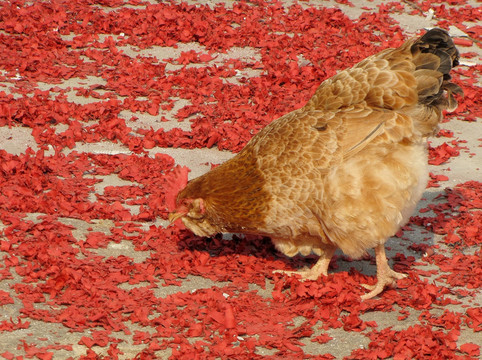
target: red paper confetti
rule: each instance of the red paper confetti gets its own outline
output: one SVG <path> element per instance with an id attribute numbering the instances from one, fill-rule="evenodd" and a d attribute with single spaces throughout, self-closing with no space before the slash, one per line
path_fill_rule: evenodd
<path id="1" fill-rule="evenodd" d="M 51 343 L 48 335 L 20 337 L 16 345 L 0 354 L 4 359 L 26 358 L 53 359 L 59 349 L 68 354 L 81 347 L 85 352 L 78 359 L 119 358 L 126 355 L 145 360 L 167 356 L 176 359 L 209 358 L 258 359 L 265 350 L 275 359 L 335 359 L 339 354 L 307 354 L 305 347 L 308 338 L 318 346 L 337 340 L 331 331 L 357 332 L 370 339 L 367 349 L 356 349 L 346 358 L 427 358 L 438 353 L 441 358 L 478 357 L 481 349 L 472 342 L 457 343 L 461 329 L 480 333 L 482 320 L 481 307 L 472 301 L 481 284 L 481 182 L 471 181 L 444 189 L 451 177 L 432 169 L 429 186 L 440 187 L 441 195 L 428 204 L 395 239 L 407 250 L 390 257 L 397 269 L 409 275 L 376 299 L 360 303 L 361 284 L 374 280 L 354 269 L 348 258 L 339 256 L 328 276 L 309 282 L 273 275 L 273 270 L 311 265 L 314 259 L 281 257 L 267 238 L 243 237 L 201 239 L 178 227 L 159 227 L 153 222 L 175 208 L 175 195 L 187 183 L 189 168 L 178 166 L 161 148 L 212 148 L 239 151 L 259 129 L 286 112 L 304 105 L 321 81 L 383 48 L 400 45 L 406 36 L 391 15 L 408 10 L 405 3 L 385 3 L 352 21 L 339 9 L 292 5 L 269 1 L 233 2 L 232 7 L 168 2 L 149 4 L 135 0 L 29 2 L 21 0 L 0 3 L 0 127 L 14 131 L 26 130 L 35 145 L 17 154 L 0 149 L 0 283 L 0 305 L 18 312 L 0 322 L 0 333 L 33 332 L 41 324 L 56 324 L 77 336 L 75 344 Z M 463 1 L 450 1 L 452 7 L 438 1 L 416 1 L 423 12 L 433 9 L 439 26 L 455 25 L 471 37 L 454 39 L 459 45 L 480 44 L 480 26 L 462 24 L 462 20 L 479 21 L 481 15 Z M 454 79 L 466 92 L 457 110 L 445 119 L 471 121 L 481 116 L 479 77 L 481 66 L 455 68 Z M 447 142 L 429 149 L 429 163 L 434 166 L 447 164 L 461 153 L 463 142 L 452 131 L 442 130 L 437 134 Z M 415 310 L 422 311 L 415 322 L 398 331 L 366 319 L 373 313 L 397 311 L 400 322 L 406 322 Z M 109 143 L 126 154 L 101 154 L 80 149 Z M 403 239 L 414 228 L 423 229 L 430 237 L 417 243 Z M 434 312 L 434 306 L 444 307 L 462 300 L 470 305 L 462 309 Z M 170 46 L 177 55 L 151 56 L 149 50 Z M 184 287 L 192 278 L 205 280 L 209 285 L 187 291 Z M 238 59 L 230 53 L 244 47 L 253 55 Z M 155 118 L 156 128 L 142 127 L 143 115 Z M 168 126 L 168 118 L 183 124 L 182 128 Z M 438 243 L 432 243 L 433 232 L 442 238 Z M 432 266 L 432 270 L 418 267 L 420 263 Z M 369 257 L 356 263 L 372 262 Z"/>
<path id="2" fill-rule="evenodd" d="M 460 346 L 460 348 L 461 352 L 465 353 L 471 356 L 479 356 L 480 354 L 480 346 L 472 343 L 467 343 Z"/>

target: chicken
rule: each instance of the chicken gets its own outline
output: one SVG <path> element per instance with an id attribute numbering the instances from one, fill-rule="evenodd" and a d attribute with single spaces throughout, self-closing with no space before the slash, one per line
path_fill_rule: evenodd
<path id="1" fill-rule="evenodd" d="M 442 109 L 453 110 L 458 106 L 453 93 L 462 94 L 461 88 L 450 82 L 449 71 L 458 64 L 459 54 L 447 32 L 440 29 L 432 29 L 419 38 L 410 39 L 398 48 L 384 50 L 339 73 L 321 84 L 313 96 L 303 108 L 293 111 L 272 122 L 253 137 L 238 155 L 207 173 L 190 181 L 178 194 L 176 210 L 169 215 L 171 223 L 180 218 L 186 227 L 199 236 L 209 236 L 225 232 L 255 234 L 271 237 L 276 248 L 287 256 L 316 254 L 321 257 L 311 269 L 299 271 L 281 271 L 289 275 L 299 274 L 301 278 L 315 280 L 321 275 L 327 275 L 330 260 L 337 248 L 354 259 L 359 258 L 372 248 L 376 249 L 377 281 L 375 286 L 363 285 L 371 291 L 361 297 L 366 300 L 380 294 L 386 286 L 406 276 L 389 268 L 384 243 L 406 223 L 421 197 L 428 180 L 426 139 L 435 132 L 442 117 Z"/>

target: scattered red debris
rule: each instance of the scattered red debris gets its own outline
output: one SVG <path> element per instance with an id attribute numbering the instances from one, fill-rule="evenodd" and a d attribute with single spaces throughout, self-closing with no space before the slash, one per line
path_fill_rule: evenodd
<path id="1" fill-rule="evenodd" d="M 436 215 L 414 216 L 410 223 L 442 236 L 448 252 L 434 251 L 431 241 L 408 245 L 418 256 L 395 255 L 396 268 L 410 275 L 376 299 L 360 303 L 361 284 L 375 280 L 352 269 L 350 273 L 339 271 L 310 283 L 275 275 L 272 270 L 304 266 L 313 259 L 286 259 L 277 253 L 269 239 L 257 237 L 201 239 L 178 227 L 160 228 L 151 223 L 175 208 L 175 194 L 186 184 L 189 168 L 179 166 L 160 149 L 154 158 L 146 151 L 158 147 L 214 147 L 239 151 L 259 129 L 287 111 L 303 106 L 323 79 L 383 48 L 399 45 L 405 38 L 390 13 L 402 11 L 401 3 L 380 4 L 379 12 L 364 12 L 355 23 L 337 9 L 288 7 L 269 1 L 234 2 L 232 7 L 162 3 L 145 5 L 142 1 L 130 0 L 28 2 L 17 0 L 0 3 L 0 126 L 29 128 L 39 148 L 16 156 L 0 149 L 0 219 L 4 226 L 0 234 L 0 281 L 21 277 L 8 291 L 0 290 L 0 305 L 21 304 L 20 318 L 0 321 L 0 333 L 29 328 L 32 320 L 61 324 L 74 332 L 91 331 L 78 341 L 88 349 L 82 359 L 98 359 L 95 349 L 103 347 L 112 359 L 122 355 L 118 331 L 132 337 L 134 345 L 145 346 L 135 358 L 154 359 L 157 351 L 171 349 L 173 358 L 260 358 L 256 351 L 261 348 L 273 350 L 273 358 L 306 359 L 335 359 L 337 354 L 304 355 L 302 340 L 307 337 L 322 345 L 334 339 L 325 332 L 337 328 L 365 334 L 371 341 L 367 349 L 356 350 L 347 358 L 429 358 L 436 352 L 441 358 L 478 357 L 481 349 L 473 343 L 456 344 L 461 326 L 480 332 L 482 317 L 481 307 L 467 307 L 464 314 L 448 311 L 437 317 L 430 312 L 432 305 L 445 306 L 465 297 L 469 302 L 481 285 L 481 182 L 470 181 L 447 190 L 426 208 Z M 459 108 L 450 117 L 472 122 L 482 114 L 477 80 L 482 66 L 457 68 L 455 78 L 466 94 Z M 433 8 L 441 27 L 453 23 L 475 39 L 480 36 L 480 26 L 463 27 L 462 20 L 474 20 L 474 10 L 462 0 L 453 2 L 463 5 L 456 10 L 434 1 L 416 2 L 423 11 Z M 138 129 L 136 116 L 126 119 L 124 112 L 149 114 L 164 121 L 178 99 L 188 102 L 173 115 L 180 121 L 190 121 L 191 130 Z M 412 309 L 423 310 L 419 323 L 399 332 L 362 319 L 364 313 L 394 310 L 397 305 L 402 322 Z M 175 46 L 196 41 L 203 51 L 181 51 L 175 59 L 157 59 L 140 53 L 135 57 L 127 56 L 121 47 Z M 460 153 L 460 141 L 451 132 L 443 130 L 438 134 L 451 140 L 430 150 L 430 164 L 441 166 Z M 155 291 L 164 286 L 181 285 L 190 274 L 229 284 L 160 296 Z M 74 344 L 39 346 L 20 338 L 19 347 L 27 358 L 51 359 L 56 349 L 71 351 Z M 76 144 L 110 142 L 123 145 L 134 153 L 113 155 L 76 152 Z M 95 251 L 123 242 L 148 255 L 142 261 L 123 255 L 102 256 Z M 238 47 L 248 47 L 257 54 L 252 58 L 219 60 L 217 55 Z M 98 84 L 72 89 L 64 86 L 68 79 L 98 77 Z M 66 219 L 82 220 L 93 225 L 80 240 Z M 131 183 L 127 186 L 108 186 L 99 191 L 103 176 L 114 176 Z M 266 278 L 274 284 L 271 298 L 264 298 L 249 286 L 266 287 Z M 417 259 L 436 266 L 437 272 L 416 270 Z M 104 232 L 94 229 L 94 222 L 111 220 L 114 225 Z M 431 175 L 430 187 L 450 179 L 445 175 Z M 72 94 L 89 101 L 78 103 L 70 101 Z M 11 360 L 17 356 L 6 350 L 0 356 Z M 147 329 L 132 331 L 132 324 Z M 296 326 L 295 318 L 307 319 Z"/>
<path id="2" fill-rule="evenodd" d="M 451 157 L 458 156 L 460 148 L 456 145 L 451 147 L 448 143 L 444 143 L 434 148 L 429 146 L 429 164 L 434 165 L 440 165 L 445 163 Z"/>
<path id="3" fill-rule="evenodd" d="M 417 324 L 401 331 L 396 331 L 389 328 L 379 331 L 375 331 L 368 336 L 371 340 L 367 349 L 356 350 L 346 359 L 383 359 L 387 358 L 400 359 L 429 358 L 435 354 L 444 358 L 454 358 L 454 353 L 457 349 L 456 341 L 459 335 L 459 330 L 453 330 L 446 332 L 439 330 L 435 330 L 430 326 Z"/>

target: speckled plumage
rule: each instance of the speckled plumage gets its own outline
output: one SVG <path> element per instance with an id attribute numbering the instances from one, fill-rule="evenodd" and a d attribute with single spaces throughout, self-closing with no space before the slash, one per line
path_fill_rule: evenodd
<path id="1" fill-rule="evenodd" d="M 377 257 L 378 283 L 365 298 L 375 296 L 387 285 L 402 277 L 388 267 L 384 253 L 384 244 L 408 219 L 424 191 L 428 179 L 426 138 L 436 130 L 443 109 L 454 109 L 457 105 L 451 93 L 461 93 L 460 88 L 450 82 L 450 69 L 457 64 L 458 54 L 447 32 L 435 28 L 418 39 L 411 39 L 397 49 L 387 49 L 371 57 L 323 82 L 306 105 L 274 121 L 258 133 L 237 156 L 206 174 L 191 181 L 178 195 L 178 209 L 171 216 L 171 220 L 181 217 L 186 226 L 199 236 L 209 236 L 219 232 L 231 232 L 269 235 L 279 251 L 289 256 L 314 252 L 322 257 L 312 269 L 301 273 L 303 278 L 314 279 L 321 274 L 326 274 L 330 258 L 336 248 L 355 258 L 362 256 L 367 249 L 375 248 Z"/>

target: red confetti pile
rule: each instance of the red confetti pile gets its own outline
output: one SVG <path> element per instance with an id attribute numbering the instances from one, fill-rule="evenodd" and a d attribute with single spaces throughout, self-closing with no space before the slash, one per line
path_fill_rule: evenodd
<path id="1" fill-rule="evenodd" d="M 170 3 L 146 4 L 139 0 L 69 1 L 56 0 L 47 2 L 14 0 L 0 3 L 0 128 L 14 130 L 29 129 L 37 147 L 16 155 L 0 149 L 0 283 L 10 284 L 0 291 L 0 306 L 21 308 L 16 316 L 0 321 L 0 334 L 31 329 L 31 322 L 58 323 L 80 337 L 77 343 L 46 345 L 32 336 L 0 354 L 5 359 L 25 358 L 52 359 L 56 351 L 71 352 L 80 345 L 85 351 L 81 359 L 103 358 L 98 353 L 101 347 L 105 358 L 119 359 L 133 343 L 137 359 L 152 359 L 169 353 L 173 359 L 214 358 L 261 359 L 260 350 L 268 351 L 273 359 L 335 359 L 337 355 L 322 351 L 316 356 L 304 352 L 307 337 L 319 347 L 335 339 L 329 332 L 336 329 L 364 334 L 369 340 L 368 348 L 354 350 L 348 358 L 429 358 L 436 353 L 442 358 L 477 358 L 481 350 L 475 343 L 457 344 L 461 329 L 480 332 L 482 320 L 480 304 L 466 307 L 464 312 L 446 311 L 438 317 L 431 313 L 432 307 L 471 301 L 481 286 L 481 183 L 472 181 L 445 190 L 422 214 L 413 217 L 410 224 L 442 236 L 439 244 L 411 244 L 408 248 L 431 256 L 395 254 L 396 269 L 410 275 L 376 299 L 360 303 L 361 283 L 374 280 L 355 270 L 341 271 L 309 283 L 272 274 L 273 270 L 303 266 L 314 259 L 286 259 L 276 252 L 269 239 L 254 237 L 201 239 L 178 227 L 165 228 L 152 224 L 175 207 L 175 195 L 187 182 L 189 169 L 175 164 L 173 159 L 154 147 L 211 148 L 239 151 L 258 130 L 287 111 L 303 106 L 323 79 L 386 47 L 399 45 L 404 39 L 402 31 L 389 14 L 404 10 L 398 2 L 381 5 L 378 12 L 364 12 L 357 21 L 351 21 L 338 9 L 312 8 L 296 5 L 285 7 L 274 1 L 233 2 L 232 8 Z M 469 122 L 480 116 L 479 65 L 456 70 L 456 81 L 464 87 L 465 97 L 454 115 Z M 443 28 L 453 23 L 475 39 L 480 35 L 480 26 L 463 27 L 463 19 L 474 21 L 474 10 L 466 5 L 453 9 L 431 0 L 417 4 L 425 12 L 432 6 Z M 190 124 L 190 130 L 139 127 L 136 116 L 126 119 L 125 112 L 151 115 L 167 122 L 167 113 Z M 373 313 L 399 311 L 400 322 L 416 311 L 420 312 L 418 323 L 396 331 L 366 319 Z M 443 165 L 460 152 L 459 140 L 455 139 L 430 149 L 430 164 Z M 131 152 L 115 155 L 81 152 L 75 147 L 82 144 L 114 143 Z M 175 47 L 195 43 L 196 50 L 183 51 L 171 58 L 157 58 L 144 51 L 152 47 Z M 176 291 L 175 286 L 185 286 L 193 276 L 218 283 L 203 289 Z M 251 58 L 229 59 L 227 54 L 238 48 L 250 48 L 255 54 Z M 431 174 L 431 187 L 449 177 Z M 123 185 L 103 186 L 106 178 L 121 180 Z M 273 287 L 269 298 L 263 295 L 267 278 Z M 417 270 L 416 265 L 432 265 L 433 271 Z M 117 249 L 127 244 L 131 248 L 118 255 Z M 444 130 L 439 134 L 451 139 L 454 134 Z M 172 110 L 180 98 L 186 105 Z M 88 228 L 79 236 L 78 223 Z M 337 262 L 349 266 L 347 259 L 341 256 Z M 131 49 L 144 50 L 133 56 L 128 54 Z M 97 83 L 86 85 L 92 76 Z"/>

